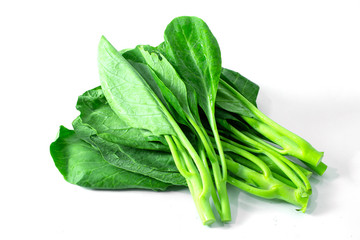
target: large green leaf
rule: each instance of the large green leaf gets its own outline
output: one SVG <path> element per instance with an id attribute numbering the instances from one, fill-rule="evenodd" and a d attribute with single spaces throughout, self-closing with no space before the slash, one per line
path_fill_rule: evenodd
<path id="1" fill-rule="evenodd" d="M 97 135 L 106 140 L 114 143 L 137 148 L 155 150 L 160 150 L 169 151 L 168 146 L 166 146 L 166 142 L 163 136 L 158 136 L 145 129 L 131 127 L 122 119 L 117 116 L 108 104 L 100 86 L 87 91 L 79 97 L 76 107 L 80 112 L 80 116 L 83 123 L 90 125 L 95 129 L 96 129 Z"/>
<path id="2" fill-rule="evenodd" d="M 151 177 L 160 181 L 170 183 L 173 185 L 184 185 L 186 184 L 185 180 L 178 171 L 172 157 L 172 155 L 168 152 L 140 149 L 135 148 L 113 143 L 105 140 L 98 136 L 96 130 L 89 125 L 82 123 L 81 118 L 78 118 L 73 121 L 73 126 L 77 136 L 96 147 L 101 153 L 103 157 L 109 164 L 131 172 Z"/>
<path id="3" fill-rule="evenodd" d="M 169 61 L 155 48 L 148 45 L 140 45 L 135 48 L 129 51 L 123 53 L 123 55 L 137 70 L 141 72 L 141 69 L 138 69 L 136 64 L 132 62 L 138 62 L 145 64 L 151 68 L 153 74 L 152 75 L 153 82 L 155 83 L 160 91 L 158 94 L 165 98 L 168 105 L 167 105 L 170 111 L 176 111 L 178 116 L 177 121 L 187 125 L 187 118 L 192 116 L 189 106 L 188 102 L 187 89 L 185 84 Z"/>
<path id="4" fill-rule="evenodd" d="M 221 72 L 221 54 L 217 41 L 204 21 L 196 17 L 177 17 L 166 28 L 164 36 L 164 43 L 158 47 L 173 66 L 191 91 L 196 92 L 198 102 L 210 120 L 214 113 L 217 88 Z"/>
<path id="5" fill-rule="evenodd" d="M 98 56 L 98 60 L 100 79 L 102 89 L 109 104 L 116 114 L 131 127 L 145 129 L 150 131 L 155 135 L 175 135 L 174 131 L 166 116 L 161 102 L 146 81 L 132 65 L 107 41 L 105 37 L 102 37 L 99 44 Z"/>
<path id="6" fill-rule="evenodd" d="M 74 131 L 61 126 L 57 138 L 50 146 L 50 152 L 56 166 L 67 182 L 81 186 L 94 189 L 121 189 L 138 188 L 158 190 L 166 190 L 171 184 L 162 182 L 143 175 L 130 172 L 112 165 L 105 161 L 99 151 L 91 145 L 79 138 Z"/>

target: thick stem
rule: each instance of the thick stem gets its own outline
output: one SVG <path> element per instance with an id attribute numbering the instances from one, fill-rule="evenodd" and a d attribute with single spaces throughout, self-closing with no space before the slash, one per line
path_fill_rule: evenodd
<path id="1" fill-rule="evenodd" d="M 241 141 L 244 141 L 248 144 L 260 150 L 280 168 L 289 179 L 293 181 L 294 184 L 300 188 L 303 187 L 310 191 L 311 191 L 311 186 L 307 176 L 305 176 L 304 172 L 299 169 L 296 165 L 286 158 L 272 149 L 265 145 L 251 138 L 238 130 L 229 124 L 225 126 Z"/>
<path id="2" fill-rule="evenodd" d="M 182 176 L 186 179 L 190 177 L 191 177 L 192 174 L 189 172 L 184 161 L 180 157 L 178 153 L 177 148 L 171 136 L 165 135 L 165 139 L 167 143 L 168 144 L 172 155 L 176 166 Z"/>
<path id="3" fill-rule="evenodd" d="M 318 151 L 313 147 L 308 142 L 286 129 L 282 127 L 270 119 L 262 117 L 260 122 L 256 119 L 247 117 L 242 118 L 247 122 L 256 130 L 275 143 L 283 148 L 275 150 L 282 154 L 287 154 L 296 158 L 313 166 L 317 166 L 321 162 L 324 153 Z"/>
<path id="4" fill-rule="evenodd" d="M 245 158 L 257 165 L 261 170 L 266 178 L 272 175 L 271 171 L 267 165 L 261 160 L 252 154 L 243 149 L 240 148 L 228 143 L 224 142 L 223 141 L 223 146 L 230 151 L 244 157 Z"/>
<path id="5" fill-rule="evenodd" d="M 227 168 L 225 156 L 220 138 L 218 131 L 216 122 L 215 117 L 215 115 L 213 114 L 210 122 L 215 140 L 220 159 L 222 170 L 221 188 L 219 190 L 219 194 L 222 208 L 222 212 L 221 219 L 224 222 L 230 222 L 231 220 L 231 213 L 228 194 L 226 185 L 227 179 Z"/>
<path id="6" fill-rule="evenodd" d="M 216 122 L 215 115 L 212 115 L 211 121 L 209 121 L 211 128 L 212 128 L 213 136 L 214 137 L 220 159 L 222 168 L 222 172 L 223 180 L 226 181 L 227 174 L 226 161 L 225 156 L 221 142 L 217 126 Z"/>
<path id="7" fill-rule="evenodd" d="M 273 170 L 278 170 L 277 166 L 276 165 L 272 164 L 270 165 L 261 158 L 259 157 L 262 160 L 267 164 L 272 172 L 273 177 L 282 182 L 292 187 L 296 188 L 296 185 L 289 179 L 285 176 L 282 176 L 285 174 L 280 174 Z M 230 158 L 236 162 L 249 168 L 260 173 L 262 173 L 261 169 L 255 164 L 252 162 L 240 156 L 235 156 L 237 157 L 231 156 L 228 157 Z"/>
<path id="8" fill-rule="evenodd" d="M 255 117 L 241 116 L 244 120 L 248 123 L 257 131 L 269 139 L 283 148 L 282 152 L 286 152 L 286 153 L 299 159 L 313 166 L 317 166 L 321 161 L 323 156 L 323 152 L 319 152 L 306 141 L 297 135 L 286 129 L 275 122 L 268 117 L 259 110 L 243 96 L 223 80 L 220 80 L 220 84 L 233 94 L 244 106 L 248 108 Z"/>
<path id="9" fill-rule="evenodd" d="M 211 195 L 214 203 L 214 205 L 219 214 L 221 213 L 221 207 L 220 203 L 215 187 L 213 187 L 211 191 Z M 199 144 L 198 151 L 199 155 L 202 160 L 203 160 L 204 164 L 205 166 L 206 164 L 209 174 L 210 175 L 211 175 L 210 168 L 209 170 L 208 165 L 206 155 L 204 148 L 204 147 L 199 141 L 198 146 Z"/>
<path id="10" fill-rule="evenodd" d="M 171 115 L 167 110 L 162 104 L 160 101 L 159 104 L 163 109 L 163 113 L 165 114 L 177 135 L 178 138 L 186 150 L 187 150 L 195 164 L 198 170 L 201 177 L 203 187 L 203 191 L 202 193 L 203 197 L 207 198 L 208 199 L 210 198 L 212 185 L 211 184 L 211 176 L 209 175 L 207 170 L 205 166 L 194 148 L 181 129 Z"/>
<path id="11" fill-rule="evenodd" d="M 181 156 L 184 161 L 186 167 L 189 173 L 194 174 L 199 174 L 199 173 L 195 165 L 191 159 L 189 157 L 187 152 L 184 148 L 180 142 L 177 138 L 176 136 L 172 136 L 172 140 L 173 140 L 178 150 L 179 151 L 180 151 Z"/>
<path id="12" fill-rule="evenodd" d="M 245 191 L 260 197 L 271 199 L 277 198 L 298 206 L 302 207 L 303 213 L 306 209 L 309 195 L 304 192 L 300 189 L 296 189 L 291 187 L 272 177 L 267 178 L 266 179 L 264 175 L 250 169 L 240 164 L 230 160 L 227 161 L 228 170 L 235 176 L 245 180 L 246 182 L 238 180 L 230 176 L 228 178 L 228 182 L 233 185 Z M 249 183 L 253 183 L 250 186 Z"/>
<path id="13" fill-rule="evenodd" d="M 274 163 L 271 159 L 264 154 L 257 156 L 266 163 L 266 165 L 267 163 L 272 171 L 277 173 L 283 176 L 283 177 L 287 177 L 281 169 L 275 164 Z M 297 164 L 296 163 L 296 167 L 303 173 L 305 177 L 309 179 L 312 175 L 312 172 Z"/>
<path id="14" fill-rule="evenodd" d="M 211 208 L 210 202 L 208 197 L 203 194 L 203 185 L 201 177 L 198 173 L 191 161 L 191 160 L 185 158 L 188 158 L 186 151 L 184 153 L 184 149 L 180 149 L 181 157 L 178 153 L 179 146 L 180 142 L 177 141 L 176 138 L 172 138 L 169 136 L 164 136 L 169 146 L 175 162 L 176 166 L 179 166 L 179 171 L 185 178 L 192 196 L 200 218 L 204 225 L 210 225 L 215 222 L 215 217 Z M 185 164 L 190 171 L 183 169 Z M 176 140 L 178 145 L 172 140 Z"/>
<path id="15" fill-rule="evenodd" d="M 210 161 L 212 168 L 216 187 L 221 207 L 221 211 L 219 212 L 221 220 L 224 222 L 228 222 L 231 221 L 231 214 L 229 201 L 226 184 L 226 175 L 222 174 L 218 159 L 216 155 L 212 145 L 209 137 L 204 129 L 199 127 L 199 126 L 193 119 L 189 117 L 188 120 L 195 130 L 201 141 L 202 142 Z M 222 164 L 223 171 L 226 170 L 226 163 Z"/>

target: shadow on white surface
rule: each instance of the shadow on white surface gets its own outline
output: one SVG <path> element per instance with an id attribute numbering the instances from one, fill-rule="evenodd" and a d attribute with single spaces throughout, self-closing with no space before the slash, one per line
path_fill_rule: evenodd
<path id="1" fill-rule="evenodd" d="M 339 176 L 336 169 L 328 166 L 326 172 L 323 176 L 313 175 L 310 179 L 312 187 L 312 195 L 310 196 L 309 203 L 307 208 L 306 213 L 314 215 L 320 215 L 330 211 L 336 207 L 332 201 L 330 200 L 335 197 L 331 194 L 335 194 L 337 193 L 331 191 L 329 192 L 322 193 L 321 202 L 318 201 L 319 193 L 319 188 L 323 188 L 329 185 L 332 181 L 336 180 Z"/>

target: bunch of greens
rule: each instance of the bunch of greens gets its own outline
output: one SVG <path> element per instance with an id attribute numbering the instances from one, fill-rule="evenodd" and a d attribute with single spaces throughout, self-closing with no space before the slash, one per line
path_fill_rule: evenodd
<path id="1" fill-rule="evenodd" d="M 321 162 L 323 153 L 316 150 L 306 141 L 273 121 L 262 113 L 256 106 L 256 100 L 259 89 L 257 85 L 236 72 L 222 67 L 220 49 L 215 38 L 204 21 L 195 17 L 177 17 L 166 28 L 163 42 L 159 46 L 139 45 L 132 49 L 117 51 L 104 36 L 100 39 L 98 61 L 101 86 L 88 91 L 79 97 L 76 107 L 81 113 L 73 122 L 74 131 L 61 126 L 57 138 L 49 147 L 56 166 L 68 182 L 81 186 L 94 189 L 117 189 L 136 188 L 158 190 L 166 190 L 173 186 L 186 186 L 190 191 L 202 223 L 208 225 L 212 224 L 215 220 L 213 205 L 224 223 L 231 220 L 227 182 L 249 193 L 268 199 L 280 199 L 300 207 L 304 213 L 311 193 L 311 186 L 309 181 L 312 171 L 322 176 L 327 166 Z"/>

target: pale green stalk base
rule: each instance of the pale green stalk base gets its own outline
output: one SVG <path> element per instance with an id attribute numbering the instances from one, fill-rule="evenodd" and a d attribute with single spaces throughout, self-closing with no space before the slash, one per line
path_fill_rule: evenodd
<path id="1" fill-rule="evenodd" d="M 191 124 L 194 128 L 200 139 L 202 144 L 202 147 L 206 152 L 209 159 L 212 167 L 212 171 L 217 192 L 211 194 L 222 222 L 231 222 L 231 213 L 229 200 L 227 191 L 226 180 L 227 176 L 226 161 L 221 159 L 225 159 L 221 145 L 220 139 L 217 132 L 217 127 L 213 134 L 219 138 L 216 145 L 218 148 L 220 145 L 219 155 L 220 153 L 220 165 L 219 163 L 218 156 L 216 156 L 214 149 L 208 135 L 207 135 L 206 131 L 203 131 L 203 127 L 198 125 L 196 122 L 189 117 L 188 119 Z M 206 157 L 203 161 L 205 163 L 206 161 Z"/>
<path id="2" fill-rule="evenodd" d="M 323 157 L 324 153 L 318 151 L 311 145 L 306 141 L 300 137 L 279 125 L 270 119 L 266 117 L 262 116 L 261 122 L 256 119 L 247 117 L 243 117 L 244 120 L 252 126 L 255 130 L 259 132 L 267 138 L 282 147 L 282 149 L 273 148 L 275 150 L 284 155 L 286 154 L 297 158 L 313 166 L 317 166 L 321 161 Z"/>
<path id="3" fill-rule="evenodd" d="M 308 203 L 309 195 L 302 188 L 298 189 L 291 187 L 276 179 L 272 176 L 265 176 L 242 165 L 231 160 L 228 160 L 227 163 L 228 169 L 233 175 L 244 180 L 238 180 L 232 176 L 228 176 L 228 182 L 233 185 L 251 194 L 268 199 L 280 199 L 300 207 L 302 212 L 305 212 Z"/>
<path id="4" fill-rule="evenodd" d="M 318 151 L 306 141 L 297 135 L 286 129 L 275 122 L 268 117 L 264 114 L 251 103 L 242 95 L 223 80 L 220 80 L 220 84 L 228 90 L 238 100 L 247 108 L 248 108 L 255 117 L 243 116 L 239 115 L 243 119 L 253 128 L 267 138 L 276 144 L 283 148 L 281 149 L 276 149 L 280 154 L 293 156 L 304 162 L 308 163 L 312 166 L 316 167 L 321 161 L 324 153 Z"/>
<path id="5" fill-rule="evenodd" d="M 178 169 L 181 174 L 186 180 L 197 210 L 201 220 L 204 225 L 210 225 L 215 222 L 215 217 L 212 210 L 209 199 L 211 192 L 211 178 L 209 172 L 205 171 L 205 174 L 201 175 L 190 157 L 184 148 L 181 144 L 176 137 L 164 136 L 170 148 L 175 163 Z M 198 165 L 202 165 L 200 157 L 199 158 L 200 162 L 198 162 Z"/>

